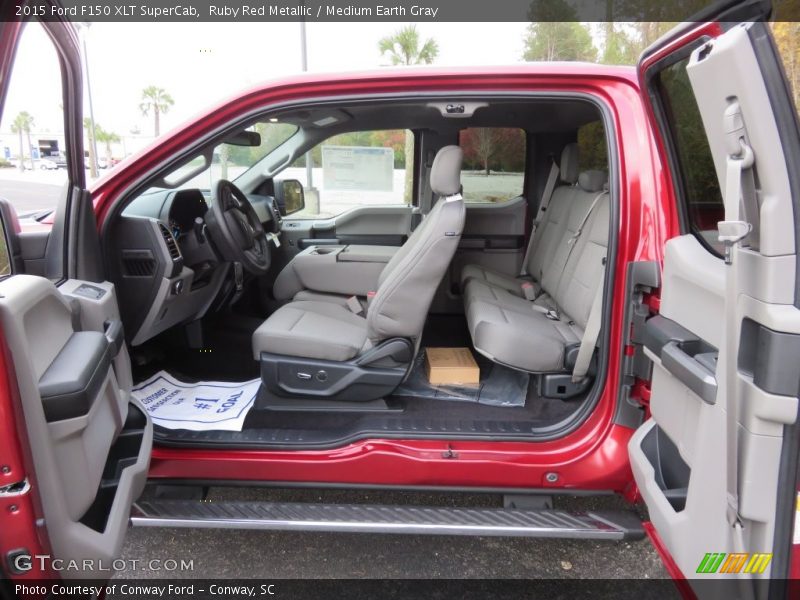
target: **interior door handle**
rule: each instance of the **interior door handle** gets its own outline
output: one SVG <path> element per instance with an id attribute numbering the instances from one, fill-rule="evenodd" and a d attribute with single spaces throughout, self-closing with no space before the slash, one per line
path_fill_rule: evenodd
<path id="1" fill-rule="evenodd" d="M 708 404 L 715 404 L 717 392 L 717 383 L 715 375 L 702 364 L 692 356 L 688 354 L 680 347 L 676 341 L 670 341 L 662 347 L 660 355 L 663 367 L 689 388 Z"/>

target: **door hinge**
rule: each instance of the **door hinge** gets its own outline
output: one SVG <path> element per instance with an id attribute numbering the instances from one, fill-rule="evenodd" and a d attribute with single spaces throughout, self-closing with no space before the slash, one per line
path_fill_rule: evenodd
<path id="1" fill-rule="evenodd" d="M 27 478 L 21 481 L 2 486 L 0 486 L 0 498 L 6 498 L 22 496 L 30 491 L 30 485 Z"/>

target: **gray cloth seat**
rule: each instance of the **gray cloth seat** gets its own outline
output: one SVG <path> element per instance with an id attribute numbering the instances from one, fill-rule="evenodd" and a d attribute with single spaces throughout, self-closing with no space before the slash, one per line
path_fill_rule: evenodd
<path id="1" fill-rule="evenodd" d="M 367 337 L 367 323 L 365 318 L 352 312 L 344 306 L 335 303 L 323 301 L 296 301 L 282 307 L 270 317 L 268 328 L 266 322 L 253 334 L 253 345 L 256 350 L 256 359 L 262 351 L 293 356 L 340 361 L 349 360 L 370 347 Z"/>
<path id="2" fill-rule="evenodd" d="M 279 308 L 257 329 L 252 338 L 254 355 L 258 361 L 262 352 L 274 354 L 334 361 L 347 361 L 385 340 L 392 338 L 404 338 L 416 343 L 421 335 L 433 296 L 457 248 L 464 225 L 465 209 L 460 192 L 460 177 L 463 154 L 459 146 L 446 146 L 437 153 L 431 168 L 431 189 L 441 197 L 406 242 L 391 258 L 379 275 L 376 293 L 370 301 L 365 314 L 356 314 L 340 303 L 321 301 L 293 301 Z"/>
<path id="3" fill-rule="evenodd" d="M 496 362 L 534 373 L 558 372 L 564 370 L 567 349 L 580 343 L 598 287 L 603 285 L 608 241 L 609 213 L 608 193 L 604 190 L 606 177 L 602 172 L 591 171 L 580 174 L 577 186 L 569 196 L 554 197 L 549 208 L 559 216 L 548 224 L 549 240 L 543 246 L 537 243 L 536 252 L 545 253 L 530 260 L 530 265 L 542 265 L 537 272 L 539 285 L 537 297 L 532 301 L 523 297 L 521 287 L 499 285 L 494 277 L 467 277 L 464 286 L 465 313 L 475 349 Z"/>

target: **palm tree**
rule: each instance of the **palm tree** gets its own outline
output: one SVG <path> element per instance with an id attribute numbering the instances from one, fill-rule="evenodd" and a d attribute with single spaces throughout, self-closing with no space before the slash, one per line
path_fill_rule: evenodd
<path id="1" fill-rule="evenodd" d="M 19 146 L 20 150 L 19 155 L 20 162 L 19 167 L 22 172 L 25 168 L 24 163 L 24 156 L 23 137 L 26 136 L 28 143 L 29 153 L 31 157 L 31 163 L 33 160 L 30 138 L 30 133 L 34 123 L 34 118 L 26 111 L 22 111 L 17 116 L 12 123 L 11 128 L 12 132 L 19 134 Z"/>
<path id="2" fill-rule="evenodd" d="M 86 134 L 88 142 L 88 160 L 90 173 L 90 177 L 93 179 L 98 176 L 97 167 L 97 158 L 95 155 L 95 143 L 99 137 L 101 130 L 100 126 L 96 123 L 93 124 L 91 119 L 88 117 L 83 118 L 83 126 L 86 131 Z"/>
<path id="3" fill-rule="evenodd" d="M 97 141 L 105 144 L 107 162 L 107 166 L 110 167 L 112 162 L 112 144 L 120 142 L 120 136 L 113 132 L 108 132 L 98 127 L 96 129 L 96 135 Z"/>
<path id="4" fill-rule="evenodd" d="M 174 101 L 170 95 L 162 88 L 155 86 L 149 86 L 142 91 L 142 101 L 139 108 L 146 117 L 152 109 L 154 120 L 154 131 L 156 137 L 160 135 L 160 114 L 168 112 L 169 108 L 174 105 Z"/>
<path id="5" fill-rule="evenodd" d="M 379 42 L 379 49 L 382 56 L 388 54 L 393 65 L 408 65 L 431 64 L 438 55 L 438 44 L 434 39 L 428 38 L 420 48 L 420 38 L 415 24 L 400 29 L 390 36 L 382 38 Z"/>
<path id="6" fill-rule="evenodd" d="M 398 29 L 394 34 L 385 37 L 380 40 L 378 45 L 381 56 L 388 55 L 393 65 L 403 65 L 407 66 L 432 63 L 438 55 L 438 43 L 432 38 L 428 38 L 420 47 L 420 37 L 415 24 Z M 405 151 L 405 185 L 404 200 L 408 205 L 412 202 L 414 148 L 412 132 L 406 130 Z"/>

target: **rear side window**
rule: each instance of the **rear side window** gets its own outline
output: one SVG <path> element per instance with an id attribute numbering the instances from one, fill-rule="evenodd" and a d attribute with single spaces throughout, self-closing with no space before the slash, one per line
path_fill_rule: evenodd
<path id="1" fill-rule="evenodd" d="M 718 231 L 717 223 L 724 219 L 724 204 L 712 156 L 699 110 L 686 71 L 688 58 L 667 67 L 657 74 L 655 84 L 660 96 L 667 128 L 677 160 L 679 196 L 684 208 L 683 212 L 687 226 L 711 252 L 722 257 L 724 249 L 717 239 Z"/>
<path id="2" fill-rule="evenodd" d="M 469 203 L 502 203 L 519 196 L 523 193 L 526 143 L 524 130 L 516 128 L 467 128 L 460 132 L 459 143 L 464 153 L 464 159 L 461 177 L 464 200 Z"/>

